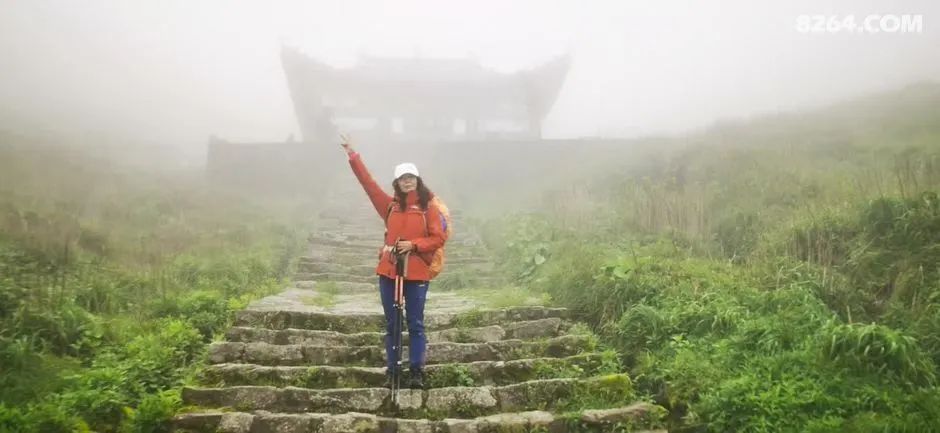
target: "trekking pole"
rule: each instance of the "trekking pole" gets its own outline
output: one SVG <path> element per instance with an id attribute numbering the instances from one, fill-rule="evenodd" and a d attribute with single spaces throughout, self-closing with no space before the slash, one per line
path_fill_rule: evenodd
<path id="1" fill-rule="evenodd" d="M 394 301 L 396 313 L 393 338 L 395 338 L 394 347 L 397 354 L 397 358 L 392 379 L 392 403 L 395 408 L 398 404 L 398 398 L 401 382 L 403 351 L 402 343 L 403 343 L 403 299 L 405 262 L 407 261 L 407 255 L 404 256 L 398 255 L 396 262 L 396 271 Z"/>
<path id="2" fill-rule="evenodd" d="M 395 299 L 396 317 L 395 346 L 397 350 L 397 355 L 396 370 L 393 374 L 392 397 L 393 406 L 397 408 L 401 381 L 403 352 L 403 348 L 404 302 L 404 285 L 407 274 L 408 264 L 408 260 L 410 255 L 410 251 L 403 254 L 397 255 L 396 266 L 396 282 Z"/>

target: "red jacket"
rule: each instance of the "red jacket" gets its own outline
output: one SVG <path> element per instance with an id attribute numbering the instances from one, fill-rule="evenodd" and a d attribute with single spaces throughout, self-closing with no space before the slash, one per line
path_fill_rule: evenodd
<path id="1" fill-rule="evenodd" d="M 439 210 L 433 206 L 428 206 L 426 217 L 420 207 L 416 190 L 409 192 L 406 196 L 407 207 L 405 213 L 401 211 L 396 197 L 385 193 L 373 178 L 362 161 L 359 153 L 355 152 L 349 154 L 349 163 L 354 173 L 364 189 L 380 217 L 385 220 L 387 215 L 385 245 L 394 245 L 397 238 L 412 242 L 416 247 L 409 256 L 406 279 L 411 280 L 430 280 L 428 270 L 434 251 L 443 246 L 446 237 Z M 396 269 L 389 254 L 382 254 L 379 258 L 379 262 L 375 273 L 392 278 L 396 278 Z M 394 202 L 391 213 L 388 213 L 388 206 Z"/>

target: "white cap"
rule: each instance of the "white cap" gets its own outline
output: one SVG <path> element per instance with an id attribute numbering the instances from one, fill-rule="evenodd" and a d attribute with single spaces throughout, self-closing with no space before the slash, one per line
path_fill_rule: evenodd
<path id="1" fill-rule="evenodd" d="M 413 163 L 401 163 L 396 166 L 394 170 L 394 179 L 397 179 L 403 175 L 409 173 L 419 177 L 419 173 L 416 167 Z"/>

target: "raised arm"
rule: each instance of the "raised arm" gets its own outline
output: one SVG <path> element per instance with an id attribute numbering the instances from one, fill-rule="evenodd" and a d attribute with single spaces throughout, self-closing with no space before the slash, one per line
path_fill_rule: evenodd
<path id="1" fill-rule="evenodd" d="M 393 197 L 384 192 L 374 179 L 363 162 L 359 153 L 348 149 L 349 163 L 355 175 L 364 189 L 380 217 L 384 220 L 386 217 L 389 204 L 393 201 Z"/>

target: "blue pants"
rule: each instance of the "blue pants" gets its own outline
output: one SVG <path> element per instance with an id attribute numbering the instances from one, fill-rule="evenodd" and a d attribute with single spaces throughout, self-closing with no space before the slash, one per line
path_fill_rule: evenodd
<path id="1" fill-rule="evenodd" d="M 423 368 L 426 357 L 426 338 L 424 326 L 424 312 L 429 282 L 420 280 L 405 280 L 403 293 L 405 302 L 407 329 L 409 333 L 409 362 L 412 370 Z M 394 348 L 394 326 L 397 315 L 394 303 L 395 280 L 384 276 L 379 276 L 379 289 L 386 319 L 386 332 L 385 341 L 387 361 L 387 366 L 390 370 L 397 364 L 398 354 Z"/>

